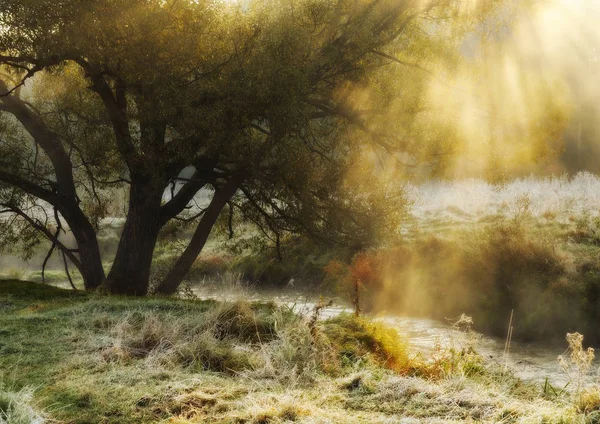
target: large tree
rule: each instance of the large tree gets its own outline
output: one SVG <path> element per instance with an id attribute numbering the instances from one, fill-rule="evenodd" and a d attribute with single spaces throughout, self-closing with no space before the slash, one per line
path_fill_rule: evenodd
<path id="1" fill-rule="evenodd" d="M 3 0 L 0 6 L 0 196 L 4 244 L 36 234 L 46 238 L 80 271 L 87 290 L 104 285 L 111 294 L 144 295 L 148 292 L 153 253 L 160 230 L 173 219 L 194 219 L 195 230 L 188 245 L 156 289 L 160 294 L 174 292 L 201 251 L 222 210 L 232 210 L 276 237 L 283 232 L 301 232 L 342 242 L 366 242 L 380 236 L 394 222 L 390 207 L 390 186 L 376 182 L 391 168 L 409 167 L 425 159 L 435 161 L 448 152 L 453 133 L 423 96 L 435 71 L 456 61 L 465 32 L 497 2 L 446 0 L 262 0 L 238 2 L 219 0 Z M 96 235 L 112 189 L 119 185 L 128 188 L 126 220 L 111 269 L 106 276 Z M 186 212 L 200 191 L 212 194 L 195 217 Z M 77 243 L 75 249 L 62 243 L 58 233 L 68 227 Z"/>

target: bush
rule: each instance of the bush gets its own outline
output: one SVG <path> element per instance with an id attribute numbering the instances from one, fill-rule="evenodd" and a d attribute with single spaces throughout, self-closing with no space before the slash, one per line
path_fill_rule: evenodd
<path id="1" fill-rule="evenodd" d="M 529 340 L 538 339 L 558 341 L 565 332 L 579 328 L 593 334 L 588 324 L 597 322 L 600 300 L 600 267 L 590 266 L 589 278 L 583 284 L 572 278 L 568 256 L 557 249 L 555 240 L 547 234 L 526 224 L 525 218 L 493 222 L 475 230 L 461 230 L 447 236 L 417 235 L 415 239 L 398 245 L 362 253 L 352 262 L 331 261 L 325 269 L 326 274 L 342 283 L 345 288 L 342 292 L 349 299 L 353 299 L 348 282 L 359 274 L 364 282 L 361 292 L 361 307 L 368 311 L 384 310 L 417 316 L 425 316 L 442 319 L 459 315 L 464 312 L 473 317 L 478 329 L 499 336 L 505 336 L 508 317 L 512 309 L 519 326 L 514 339 Z M 595 297 L 599 302 L 587 300 Z"/>
<path id="2" fill-rule="evenodd" d="M 243 274 L 250 282 L 262 288 L 267 287 L 284 287 L 291 282 L 300 288 L 308 288 L 316 286 L 323 286 L 326 276 L 324 268 L 331 260 L 336 259 L 348 260 L 350 256 L 348 250 L 338 247 L 318 245 L 303 238 L 292 238 L 281 245 L 281 257 L 278 256 L 278 252 L 273 249 L 264 248 L 239 257 L 232 264 L 232 269 Z"/>
<path id="3" fill-rule="evenodd" d="M 201 279 L 205 277 L 215 277 L 224 274 L 231 268 L 232 258 L 224 254 L 206 254 L 198 257 L 194 263 L 187 277 L 188 280 Z"/>
<path id="4" fill-rule="evenodd" d="M 28 275 L 28 270 L 23 267 L 10 267 L 6 272 L 6 276 L 8 279 L 17 280 L 26 280 Z"/>

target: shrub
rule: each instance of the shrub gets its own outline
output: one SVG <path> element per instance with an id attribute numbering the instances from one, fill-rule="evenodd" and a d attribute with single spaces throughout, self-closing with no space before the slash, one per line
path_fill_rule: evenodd
<path id="1" fill-rule="evenodd" d="M 472 318 L 462 314 L 451 326 L 457 331 L 446 340 L 436 339 L 434 344 L 434 348 L 428 360 L 420 363 L 418 367 L 419 374 L 431 378 L 442 378 L 451 377 L 456 375 L 469 377 L 483 374 L 485 370 L 485 362 L 483 357 L 478 353 L 479 341 L 479 335 L 473 332 L 471 328 L 473 324 Z"/>
<path id="2" fill-rule="evenodd" d="M 583 335 L 578 333 L 567 333 L 566 338 L 569 347 L 568 349 L 569 355 L 560 355 L 558 358 L 559 363 L 564 371 L 572 382 L 576 383 L 576 391 L 578 394 L 587 377 L 592 363 L 595 357 L 594 349 L 590 347 L 586 349 L 583 348 Z"/>
<path id="3" fill-rule="evenodd" d="M 330 261 L 337 260 L 348 261 L 350 255 L 346 249 L 336 246 L 318 245 L 304 238 L 293 238 L 281 243 L 281 257 L 276 250 L 269 248 L 256 249 L 248 254 L 239 256 L 231 265 L 232 269 L 241 273 L 252 283 L 260 287 L 280 287 L 293 284 L 305 288 L 320 286 L 326 290 L 334 287 L 327 287 L 328 282 L 335 286 L 336 281 L 328 280 L 324 269 Z"/>
<path id="4" fill-rule="evenodd" d="M 187 277 L 188 280 L 199 279 L 206 277 L 215 277 L 224 274 L 231 268 L 232 258 L 224 254 L 206 254 L 198 257 L 194 263 Z"/>
<path id="5" fill-rule="evenodd" d="M 28 271 L 23 267 L 10 267 L 6 272 L 7 279 L 8 278 L 14 280 L 25 280 L 27 279 Z"/>
<path id="6" fill-rule="evenodd" d="M 582 284 L 572 278 L 569 257 L 556 248 L 556 241 L 545 232 L 527 225 L 527 215 L 518 213 L 518 219 L 502 219 L 477 229 L 457 231 L 444 237 L 425 234 L 417 235 L 415 239 L 393 246 L 359 254 L 350 262 L 332 261 L 323 269 L 329 280 L 337 280 L 345 297 L 356 303 L 356 293 L 360 293 L 360 308 L 367 311 L 384 310 L 418 316 L 426 316 L 442 319 L 465 312 L 474 318 L 478 329 L 500 336 L 505 335 L 507 316 L 513 308 L 519 324 L 515 339 L 556 339 L 575 328 L 583 328 L 591 334 L 598 333 L 581 324 L 597 322 L 600 293 L 600 272 L 593 266 Z M 361 281 L 360 290 L 352 290 L 352 283 Z M 588 300 L 595 296 L 599 301 Z"/>

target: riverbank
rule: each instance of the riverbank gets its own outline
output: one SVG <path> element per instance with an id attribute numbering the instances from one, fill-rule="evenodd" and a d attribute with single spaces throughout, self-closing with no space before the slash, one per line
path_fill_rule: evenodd
<path id="1" fill-rule="evenodd" d="M 282 237 L 278 250 L 250 226 L 232 235 L 223 227 L 216 228 L 203 252 L 194 264 L 181 291 L 208 282 L 222 286 L 242 283 L 261 291 L 290 289 L 302 293 L 313 293 L 342 297 L 349 305 L 354 299 L 353 274 L 361 274 L 361 308 L 375 314 L 396 314 L 443 320 L 465 313 L 473 318 L 477 331 L 504 339 L 512 311 L 514 319 L 514 341 L 563 345 L 566 332 L 581 332 L 592 346 L 600 346 L 600 178 L 587 172 L 572 177 L 526 178 L 495 185 L 479 180 L 442 181 L 407 187 L 407 194 L 411 203 L 396 239 L 368 249 L 355 250 L 314 242 L 298 237 Z M 161 233 L 154 256 L 151 279 L 154 283 L 164 276 L 191 236 L 192 227 L 179 222 L 168 225 Z M 39 246 L 30 262 L 21 262 L 15 258 L 0 256 L 0 277 L 42 282 L 41 267 L 49 246 Z M 105 258 L 113 258 L 124 220 L 116 218 L 103 221 L 98 241 Z M 45 282 L 68 287 L 68 278 L 57 255 L 48 264 Z M 75 286 L 82 287 L 82 279 L 71 269 Z M 66 234 L 63 242 L 71 247 L 72 235 Z M 104 265 L 107 270 L 113 265 L 107 260 Z M 15 252 L 27 250 L 17 245 Z"/>
<path id="2" fill-rule="evenodd" d="M 455 341 L 454 346 L 441 346 L 428 357 L 411 352 L 400 335 L 386 326 L 346 315 L 328 320 L 316 320 L 315 311 L 302 315 L 271 303 L 228 303 L 166 299 L 127 299 L 94 296 L 21 281 L 1 281 L 0 286 L 0 410 L 10 424 L 37 422 L 97 423 L 266 423 L 289 422 L 331 423 L 438 422 L 592 422 L 600 402 L 588 399 L 582 407 L 570 393 L 522 381 L 477 354 L 469 339 Z"/>

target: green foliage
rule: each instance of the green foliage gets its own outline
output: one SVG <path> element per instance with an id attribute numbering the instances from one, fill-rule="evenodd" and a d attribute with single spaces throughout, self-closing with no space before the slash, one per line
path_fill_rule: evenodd
<path id="1" fill-rule="evenodd" d="M 253 250 L 233 259 L 230 264 L 231 269 L 240 272 L 249 281 L 260 287 L 284 287 L 293 280 L 292 284 L 298 287 L 320 286 L 327 285 L 323 268 L 334 258 L 345 258 L 349 256 L 348 249 L 344 247 L 326 244 L 319 245 L 306 238 L 293 238 L 281 244 L 280 248 L 281 258 L 276 250 L 264 247 Z"/>
<path id="2" fill-rule="evenodd" d="M 126 190 L 128 224 L 106 287 L 119 293 L 146 294 L 152 257 L 147 252 L 132 260 L 139 250 L 153 248 L 161 226 L 182 215 L 195 223 L 194 214 L 212 202 L 201 229 L 208 233 L 227 204 L 229 230 L 242 223 L 256 227 L 278 247 L 283 238 L 295 233 L 361 250 L 392 237 L 405 213 L 406 198 L 402 181 L 404 165 L 425 162 L 427 171 L 457 139 L 458 132 L 427 98 L 435 74 L 452 74 L 460 60 L 464 37 L 503 2 L 499 0 L 469 4 L 456 0 L 431 1 L 425 8 L 420 2 L 377 1 L 251 0 L 240 3 L 224 1 L 134 0 L 97 0 L 90 3 L 42 0 L 4 0 L 0 23 L 0 88 L 9 95 L 0 100 L 0 203 L 13 220 L 1 221 L 0 242 L 13 245 L 17 233 L 26 247 L 49 235 L 46 230 L 59 225 L 53 217 L 36 222 L 42 200 L 55 207 L 73 232 L 85 263 L 79 266 L 87 288 L 96 288 L 104 279 L 96 237 L 103 218 L 114 208 L 116 193 Z M 181 193 L 182 204 L 164 205 L 164 192 Z M 180 233 L 177 224 L 168 224 L 159 236 L 166 240 Z M 196 255 L 203 249 L 203 242 L 190 247 Z M 201 196 L 203 205 L 193 204 Z M 20 89 L 26 79 L 27 90 Z"/>

